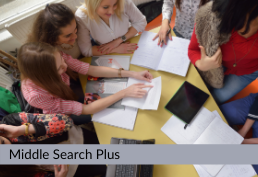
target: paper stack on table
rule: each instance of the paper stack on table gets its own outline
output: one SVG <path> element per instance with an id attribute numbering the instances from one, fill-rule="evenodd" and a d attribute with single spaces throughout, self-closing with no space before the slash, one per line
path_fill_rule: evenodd
<path id="1" fill-rule="evenodd" d="M 216 176 L 217 177 L 252 177 L 257 174 L 256 173 L 254 169 L 251 165 L 224 165 L 222 169 L 220 171 Z M 213 177 L 199 165 L 194 165 L 195 168 L 197 172 L 200 177 Z"/>
<path id="2" fill-rule="evenodd" d="M 171 140 L 178 144 L 241 144 L 244 138 L 237 133 L 220 118 L 218 118 L 215 114 L 211 112 L 207 109 L 203 107 L 198 113 L 189 125 L 184 130 L 185 123 L 178 118 L 173 115 L 166 123 L 161 129 Z M 224 165 L 200 165 L 214 177 L 221 169 Z"/>
<path id="3" fill-rule="evenodd" d="M 106 109 L 94 114 L 92 118 L 92 121 L 109 125 L 113 126 L 130 130 L 133 130 L 137 114 L 138 109 L 129 107 L 125 107 L 125 109 L 111 109 L 113 108 Z"/>
<path id="4" fill-rule="evenodd" d="M 123 98 L 121 105 L 142 109 L 155 110 L 159 109 L 158 108 L 158 107 L 161 95 L 161 76 L 152 80 L 152 82 L 150 83 L 146 81 L 141 81 L 133 78 L 129 78 L 127 85 L 127 87 L 131 86 L 131 85 L 139 83 L 143 83 L 146 85 L 153 85 L 152 89 L 151 87 L 143 88 L 149 92 L 142 98 L 133 98 L 131 97 Z"/>
<path id="5" fill-rule="evenodd" d="M 151 32 L 144 31 L 141 35 L 138 45 L 140 47 L 135 51 L 131 61 L 131 64 L 137 65 L 143 67 L 150 68 L 150 69 L 163 71 L 179 75 L 185 77 L 187 73 L 190 62 L 189 58 L 188 57 L 188 47 L 190 42 L 189 40 L 176 37 L 173 37 L 173 41 L 168 41 L 167 45 L 165 45 L 162 47 L 157 46 L 157 41 L 152 41 L 156 34 Z"/>

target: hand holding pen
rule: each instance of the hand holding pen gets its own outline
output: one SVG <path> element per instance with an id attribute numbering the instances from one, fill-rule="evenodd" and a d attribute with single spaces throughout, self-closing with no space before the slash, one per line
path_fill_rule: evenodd
<path id="1" fill-rule="evenodd" d="M 159 37 L 158 42 L 158 44 L 157 45 L 161 47 L 163 46 L 163 44 L 164 42 L 166 46 L 167 44 L 167 35 L 172 42 L 172 40 L 171 29 L 169 24 L 168 23 L 164 23 L 163 25 L 163 22 L 159 32 L 157 34 L 153 39 L 154 40 L 158 37 Z"/>

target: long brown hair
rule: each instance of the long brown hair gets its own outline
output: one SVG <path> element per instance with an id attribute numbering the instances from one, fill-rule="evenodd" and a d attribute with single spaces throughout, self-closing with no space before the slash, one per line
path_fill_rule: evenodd
<path id="1" fill-rule="evenodd" d="M 75 95 L 69 86 L 64 83 L 58 73 L 54 53 L 58 52 L 57 48 L 45 43 L 41 43 L 28 43 L 23 45 L 20 49 L 18 53 L 18 66 L 21 73 L 21 79 L 26 81 L 26 79 L 30 79 L 34 83 L 40 87 L 44 89 L 54 96 L 67 100 L 75 100 Z"/>
<path id="2" fill-rule="evenodd" d="M 177 7 L 181 12 L 181 4 L 183 0 L 176 0 L 175 5 L 176 5 L 176 9 Z M 200 0 L 200 2 L 199 7 L 200 7 L 210 1 L 211 0 Z"/>
<path id="3" fill-rule="evenodd" d="M 47 5 L 44 10 L 41 10 L 35 21 L 33 25 L 32 31 L 28 38 L 27 42 L 44 42 L 53 45 L 53 47 L 57 43 L 59 35 L 61 35 L 61 28 L 63 28 L 71 24 L 72 20 L 74 20 L 75 16 L 71 9 L 65 5 L 60 3 L 52 3 L 54 4 Z"/>

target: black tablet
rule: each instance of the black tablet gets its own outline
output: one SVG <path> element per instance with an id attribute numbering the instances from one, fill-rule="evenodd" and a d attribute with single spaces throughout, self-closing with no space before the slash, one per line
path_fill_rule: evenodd
<path id="1" fill-rule="evenodd" d="M 185 81 L 176 93 L 167 104 L 164 109 L 166 109 L 177 117 L 184 121 L 188 125 L 194 117 L 195 116 L 206 101 L 208 99 L 209 95 L 193 85 L 186 81 Z"/>

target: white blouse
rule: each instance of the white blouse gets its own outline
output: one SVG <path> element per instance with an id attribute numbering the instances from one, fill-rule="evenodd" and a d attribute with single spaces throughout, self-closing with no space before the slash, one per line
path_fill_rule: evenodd
<path id="1" fill-rule="evenodd" d="M 77 41 L 80 49 L 83 55 L 87 57 L 92 56 L 92 51 L 91 36 L 99 45 L 103 44 L 108 43 L 124 35 L 128 32 L 129 27 L 133 27 L 139 32 L 143 32 L 147 24 L 146 18 L 139 10 L 131 0 L 125 0 L 125 4 L 124 11 L 121 16 L 122 20 L 114 13 L 109 19 L 109 27 L 101 18 L 99 22 L 90 19 L 80 8 L 88 9 L 84 5 L 80 6 L 77 10 L 75 14 L 76 19 L 78 27 L 78 31 L 77 35 L 78 35 Z"/>

